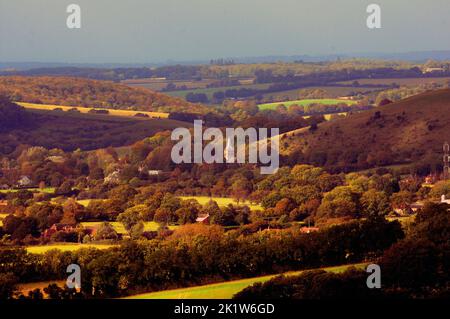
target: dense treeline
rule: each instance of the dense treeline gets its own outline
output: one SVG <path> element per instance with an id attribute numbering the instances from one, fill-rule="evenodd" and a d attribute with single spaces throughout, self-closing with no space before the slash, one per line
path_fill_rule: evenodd
<path id="1" fill-rule="evenodd" d="M 142 88 L 132 88 L 127 86 L 104 81 L 87 80 L 78 78 L 56 77 L 29 77 L 0 77 L 0 95 L 4 95 L 8 97 L 13 101 L 27 102 L 41 104 L 45 104 L 107 108 L 116 109 L 130 109 L 135 110 L 169 112 L 174 111 L 181 112 L 202 113 L 207 112 L 207 108 L 203 106 L 189 103 L 181 99 L 171 97 Z"/>
<path id="2" fill-rule="evenodd" d="M 367 289 L 366 280 L 368 275 L 365 271 L 353 269 L 349 270 L 342 274 L 335 274 L 322 271 L 310 271 L 295 277 L 277 277 L 264 284 L 259 283 L 247 288 L 235 296 L 236 298 L 269 299 L 285 298 L 290 299 L 343 299 L 347 298 L 356 299 L 391 298 L 448 298 L 450 291 L 450 277 L 448 272 L 450 256 L 450 219 L 447 205 L 429 204 L 419 212 L 406 237 L 386 250 L 378 262 L 380 266 L 382 289 Z"/>
<path id="3" fill-rule="evenodd" d="M 4 96 L 0 95 L 0 132 L 4 133 L 10 130 L 19 129 L 26 127 L 32 127 L 36 124 L 33 122 L 33 116 L 25 111 L 25 109 L 11 102 Z"/>
<path id="4" fill-rule="evenodd" d="M 30 255 L 21 250 L 12 250 L 6 249 L 0 251 L 0 273 L 26 281 L 63 278 L 68 264 L 75 263 L 81 266 L 83 277 L 82 290 L 86 297 L 112 297 L 136 292 L 140 289 L 145 290 L 161 289 L 240 277 L 247 277 L 289 270 L 359 261 L 373 253 L 380 253 L 404 235 L 398 222 L 391 223 L 381 220 L 371 220 L 335 226 L 314 234 L 301 234 L 294 230 L 274 231 L 267 231 L 247 236 L 239 236 L 237 232 L 219 233 L 169 238 L 164 241 L 156 240 L 141 243 L 137 242 L 124 243 L 121 247 L 103 251 L 95 250 L 81 250 L 73 253 L 49 252 L 43 255 Z"/>

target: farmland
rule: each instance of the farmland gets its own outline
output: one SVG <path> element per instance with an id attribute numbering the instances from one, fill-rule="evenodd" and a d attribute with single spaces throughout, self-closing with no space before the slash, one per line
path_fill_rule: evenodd
<path id="1" fill-rule="evenodd" d="M 107 249 L 115 246 L 116 245 L 106 244 L 78 244 L 76 243 L 70 244 L 60 243 L 62 244 L 57 244 L 37 246 L 30 246 L 26 247 L 27 252 L 33 254 L 42 254 L 47 252 L 51 250 L 70 251 L 74 251 L 85 248 Z"/>
<path id="2" fill-rule="evenodd" d="M 2 214 L 4 213 L 0 214 L 0 227 L 3 226 L 3 219 L 9 215 L 7 214 Z"/>
<path id="3" fill-rule="evenodd" d="M 335 113 L 323 114 L 321 115 L 325 118 L 324 119 L 328 121 L 332 119 L 334 115 L 335 116 L 345 116 L 349 113 L 345 112 L 341 112 L 339 113 Z M 307 119 L 311 117 L 312 116 L 304 116 L 305 119 Z"/>
<path id="4" fill-rule="evenodd" d="M 238 203 L 235 199 L 222 197 L 218 197 L 198 196 L 180 196 L 180 198 L 184 200 L 193 199 L 198 200 L 199 204 L 203 205 L 207 204 L 210 200 L 216 201 L 218 205 L 223 207 L 229 205 L 229 204 L 236 205 L 242 205 L 240 206 L 247 205 L 252 210 L 260 210 L 264 209 L 259 205 L 257 204 L 253 204 L 248 201 L 241 201 Z"/>
<path id="5" fill-rule="evenodd" d="M 237 89 L 235 90 L 244 89 L 267 89 L 270 85 L 271 84 L 267 84 L 263 83 L 265 84 L 251 84 L 235 86 L 229 86 L 213 88 L 202 88 L 187 90 L 179 90 L 167 92 L 164 92 L 168 95 L 174 97 L 178 97 L 185 98 L 187 94 L 192 93 L 199 94 L 203 93 L 207 96 L 209 100 L 212 100 L 214 92 L 224 92 L 222 91 Z"/>
<path id="6" fill-rule="evenodd" d="M 48 188 L 41 188 L 43 189 L 37 188 L 29 188 L 25 189 L 25 190 L 33 192 L 44 193 L 50 193 L 48 194 L 54 193 L 55 189 L 56 188 L 50 187 L 46 187 Z M 0 193 L 10 193 L 17 192 L 21 189 L 8 189 L 4 190 L 0 190 Z"/>
<path id="7" fill-rule="evenodd" d="M 201 286 L 155 292 L 127 297 L 127 299 L 208 299 L 212 298 L 217 299 L 230 299 L 237 293 L 247 287 L 259 282 L 265 282 L 279 275 L 267 275 L 269 276 L 264 276 L 239 280 Z M 331 272 L 338 273 L 343 272 L 352 266 L 361 269 L 365 267 L 365 262 L 360 264 L 346 265 L 341 266 L 321 268 L 322 269 Z M 296 271 L 283 274 L 289 276 L 299 275 L 306 270 L 301 271 Z"/>
<path id="8" fill-rule="evenodd" d="M 144 231 L 156 231 L 160 228 L 160 224 L 156 223 L 158 222 L 144 222 Z M 118 222 L 110 222 L 110 223 L 118 234 L 128 234 L 122 223 Z M 79 224 L 86 228 L 97 228 L 101 224 L 104 222 L 83 222 Z M 172 230 L 173 230 L 179 227 L 175 225 L 169 225 L 168 228 Z"/>
<path id="9" fill-rule="evenodd" d="M 259 109 L 264 110 L 272 110 L 276 109 L 279 105 L 283 105 L 286 107 L 288 107 L 292 105 L 307 106 L 314 104 L 333 105 L 342 104 L 353 105 L 358 103 L 355 101 L 350 100 L 334 99 L 303 99 L 301 100 L 287 101 L 281 102 L 267 103 L 258 105 Z"/>
<path id="10" fill-rule="evenodd" d="M 138 111 L 130 111 L 114 110 L 118 112 L 126 112 L 119 116 L 114 116 L 106 114 L 97 114 L 68 111 L 55 111 L 51 105 L 24 104 L 28 119 L 7 134 L 2 135 L 3 148 L 7 146 L 6 153 L 20 144 L 34 145 L 49 148 L 59 148 L 66 151 L 75 149 L 90 150 L 108 147 L 116 147 L 133 144 L 135 142 L 154 135 L 159 132 L 179 127 L 190 126 L 190 123 L 164 118 L 156 119 L 122 115 L 131 112 L 135 113 Z M 83 112 L 91 109 L 85 108 Z"/>
<path id="11" fill-rule="evenodd" d="M 76 106 L 78 107 L 56 105 L 42 104 L 28 103 L 22 102 L 18 102 L 18 104 L 28 109 L 47 110 L 51 110 L 60 109 L 67 112 L 68 111 L 74 109 L 78 110 L 81 113 L 88 113 L 95 108 L 91 108 Z M 107 111 L 108 111 L 108 115 L 114 116 L 127 117 L 135 117 L 138 113 L 147 115 L 150 118 L 168 118 L 169 113 L 157 112 L 135 111 L 131 110 L 109 109 L 101 109 Z M 98 107 L 94 109 L 99 110 Z"/>
<path id="12" fill-rule="evenodd" d="M 305 90 L 318 90 L 325 91 L 328 98 L 338 98 L 343 96 L 347 96 L 355 94 L 363 94 L 367 96 L 376 97 L 377 93 L 384 88 L 378 88 L 359 86 L 360 87 L 346 86 L 314 86 L 300 89 L 296 89 L 277 92 L 266 93 L 262 95 L 264 100 L 274 101 L 293 100 L 301 99 L 302 95 Z"/>
<path id="13" fill-rule="evenodd" d="M 359 79 L 357 80 L 360 85 L 387 85 L 396 84 L 401 86 L 412 87 L 418 86 L 422 84 L 432 83 L 443 84 L 448 83 L 450 79 L 449 77 L 426 77 L 422 78 L 393 78 L 375 79 L 371 78 Z M 347 84 L 352 84 L 355 81 L 348 81 L 338 82 L 338 84 L 346 85 Z"/>

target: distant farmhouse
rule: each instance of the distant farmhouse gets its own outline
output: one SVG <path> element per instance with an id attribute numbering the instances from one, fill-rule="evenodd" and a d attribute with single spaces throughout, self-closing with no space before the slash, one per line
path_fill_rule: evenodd
<path id="1" fill-rule="evenodd" d="M 23 188 L 30 187 L 32 184 L 32 180 L 27 176 L 21 176 L 17 183 L 17 185 L 19 188 Z"/>

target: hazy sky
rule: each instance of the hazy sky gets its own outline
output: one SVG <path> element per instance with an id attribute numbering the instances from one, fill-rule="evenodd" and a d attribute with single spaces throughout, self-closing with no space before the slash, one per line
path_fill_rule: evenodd
<path id="1" fill-rule="evenodd" d="M 197 60 L 224 57 L 312 54 L 336 54 L 360 52 L 398 52 L 428 50 L 450 50 L 450 0 L 198 0 L 0 0 L 0 62 L 25 61 L 50 62 L 123 62 L 130 63 L 161 62 L 169 60 Z M 371 3 L 378 3 L 382 9 L 382 30 L 369 30 L 366 26 L 366 7 Z M 66 7 L 72 3 L 80 5 L 82 10 L 82 29 L 71 30 L 66 27 Z"/>

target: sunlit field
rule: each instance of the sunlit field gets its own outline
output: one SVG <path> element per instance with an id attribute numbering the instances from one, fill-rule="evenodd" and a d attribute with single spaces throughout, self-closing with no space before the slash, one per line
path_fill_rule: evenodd
<path id="1" fill-rule="evenodd" d="M 195 287 L 185 288 L 155 292 L 127 297 L 127 299 L 231 299 L 235 294 L 252 285 L 259 282 L 263 283 L 279 275 L 267 275 L 269 276 L 264 276 L 232 281 Z M 355 264 L 332 267 L 320 268 L 327 271 L 335 273 L 343 272 L 352 266 L 359 269 L 362 269 L 368 264 L 364 263 Z M 283 275 L 291 276 L 298 275 L 306 270 L 301 271 L 288 272 Z"/>
<path id="2" fill-rule="evenodd" d="M 160 228 L 160 224 L 156 222 L 152 221 L 148 222 L 144 222 L 144 231 L 156 231 Z M 110 222 L 116 232 L 123 235 L 128 233 L 121 222 Z M 82 221 L 81 226 L 88 228 L 96 228 L 100 226 L 100 225 L 105 222 L 83 222 Z M 174 230 L 180 226 L 174 225 L 169 225 L 168 228 L 172 230 Z"/>
<path id="3" fill-rule="evenodd" d="M 79 244 L 75 243 L 71 244 L 67 244 L 61 243 L 62 244 L 57 244 L 38 246 L 30 246 L 26 247 L 26 249 L 28 253 L 37 254 L 42 254 L 47 252 L 51 250 L 70 251 L 75 251 L 84 248 L 109 249 L 108 248 L 114 247 L 116 245 L 106 244 Z"/>
<path id="4" fill-rule="evenodd" d="M 20 190 L 27 190 L 33 192 L 46 193 L 50 193 L 50 194 L 54 193 L 55 189 L 56 188 L 50 187 L 46 187 L 48 188 L 41 188 L 43 189 L 38 188 L 34 188 L 18 189 L 12 189 L 0 190 L 0 193 L 8 193 L 17 192 Z"/>
<path id="5" fill-rule="evenodd" d="M 220 206 L 225 207 L 223 206 L 228 206 L 229 204 L 241 206 L 247 205 L 251 210 L 263 210 L 262 206 L 257 204 L 252 204 L 251 202 L 247 201 L 241 201 L 237 202 L 235 199 L 231 198 L 218 197 L 198 196 L 180 196 L 180 198 L 184 200 L 193 199 L 198 200 L 199 204 L 204 205 L 208 203 L 208 202 L 212 200 L 216 202 Z"/>
<path id="6" fill-rule="evenodd" d="M 314 104 L 333 105 L 342 104 L 353 105 L 358 103 L 357 101 L 338 99 L 301 99 L 303 100 L 286 101 L 270 103 L 267 103 L 258 105 L 259 109 L 262 110 L 272 110 L 276 109 L 279 105 L 283 105 L 286 107 L 293 105 L 306 106 Z"/>
<path id="7" fill-rule="evenodd" d="M 99 110 L 101 109 L 99 108 L 75 107 L 71 106 L 50 105 L 29 103 L 22 102 L 18 102 L 17 104 L 29 109 L 45 110 L 49 110 L 60 109 L 63 111 L 67 111 L 75 108 L 82 113 L 89 113 L 92 109 Z M 109 113 L 107 114 L 112 116 L 129 117 L 134 117 L 138 113 L 147 115 L 151 118 L 168 118 L 169 113 L 157 112 L 148 112 L 142 111 L 124 110 L 110 109 L 106 109 Z"/>

